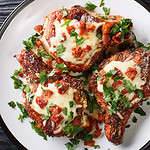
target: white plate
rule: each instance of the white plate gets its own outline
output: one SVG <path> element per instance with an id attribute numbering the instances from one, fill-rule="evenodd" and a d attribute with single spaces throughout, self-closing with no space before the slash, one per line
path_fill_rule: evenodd
<path id="1" fill-rule="evenodd" d="M 43 17 L 49 12 L 62 7 L 63 6 L 67 7 L 74 5 L 84 5 L 87 1 L 75 0 L 36 0 L 25 8 L 15 17 L 6 30 L 3 35 L 0 42 L 1 51 L 0 54 L 0 98 L 1 96 L 0 105 L 0 109 L 1 115 L 5 123 L 9 129 L 13 134 L 27 149 L 32 150 L 48 150 L 52 149 L 59 150 L 65 150 L 64 142 L 68 141 L 64 138 L 48 138 L 48 141 L 45 141 L 32 130 L 27 120 L 23 123 L 17 120 L 18 115 L 20 111 L 13 110 L 9 107 L 7 103 L 12 100 L 17 101 L 24 101 L 21 97 L 21 92 L 13 89 L 13 82 L 10 78 L 11 73 L 19 66 L 17 62 L 13 57 L 14 54 L 19 53 L 23 46 L 22 41 L 34 33 L 33 28 L 35 25 L 43 23 Z M 111 14 L 118 15 L 123 15 L 121 16 L 132 18 L 134 24 L 134 28 L 137 38 L 142 41 L 146 42 L 150 41 L 150 15 L 148 11 L 143 7 L 139 4 L 133 0 L 106 0 L 106 6 L 111 7 Z M 150 137 L 150 111 L 149 106 L 144 105 L 144 109 L 147 113 L 147 116 L 143 117 L 138 117 L 138 123 L 127 129 L 124 136 L 124 143 L 119 146 L 114 146 L 109 142 L 107 140 L 104 135 L 95 141 L 100 145 L 102 150 L 106 150 L 109 148 L 112 150 L 136 150 L 140 149 L 143 145 L 149 141 Z M 98 5 L 99 5 L 100 0 L 92 0 L 90 1 Z M 96 11 L 100 11 L 99 7 Z M 81 150 L 81 147 L 76 148 Z"/>

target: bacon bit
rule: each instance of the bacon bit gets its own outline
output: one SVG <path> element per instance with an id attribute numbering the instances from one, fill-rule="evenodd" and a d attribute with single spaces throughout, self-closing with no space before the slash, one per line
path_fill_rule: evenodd
<path id="1" fill-rule="evenodd" d="M 100 84 L 104 84 L 107 80 L 107 77 L 103 77 L 100 81 Z"/>
<path id="2" fill-rule="evenodd" d="M 72 125 L 75 126 L 81 126 L 81 117 L 77 116 L 77 118 L 76 116 L 72 122 Z"/>
<path id="3" fill-rule="evenodd" d="M 39 33 L 41 34 L 43 31 L 43 25 L 38 25 L 34 27 L 34 30 Z"/>
<path id="4" fill-rule="evenodd" d="M 75 27 L 73 26 L 67 26 L 66 28 L 69 34 L 70 34 L 70 33 L 72 30 L 75 31 Z"/>
<path id="5" fill-rule="evenodd" d="M 129 92 L 125 89 L 120 92 L 124 95 L 128 93 Z"/>
<path id="6" fill-rule="evenodd" d="M 36 101 L 36 102 L 40 107 L 42 110 L 48 103 L 49 102 L 42 97 L 37 96 Z"/>
<path id="7" fill-rule="evenodd" d="M 86 52 L 88 52 L 93 48 L 89 45 L 87 45 L 86 48 L 82 49 Z"/>
<path id="8" fill-rule="evenodd" d="M 50 98 L 53 94 L 54 93 L 50 90 L 44 90 L 42 94 L 42 97 L 45 98 Z"/>
<path id="9" fill-rule="evenodd" d="M 59 114 L 58 114 L 54 115 L 53 114 L 50 118 L 53 122 L 57 123 L 61 123 L 59 122 L 65 118 L 61 115 Z"/>
<path id="10" fill-rule="evenodd" d="M 100 112 L 98 112 L 98 122 L 101 123 L 104 121 L 104 114 Z"/>
<path id="11" fill-rule="evenodd" d="M 52 69 L 52 59 L 48 59 L 46 62 L 46 63 L 50 69 L 51 67 Z"/>
<path id="12" fill-rule="evenodd" d="M 94 140 L 90 140 L 92 141 L 84 142 L 85 147 L 86 146 L 94 146 L 95 145 L 95 141 Z"/>
<path id="13" fill-rule="evenodd" d="M 102 69 L 98 74 L 98 76 L 104 77 L 104 76 L 106 73 L 104 69 Z"/>
<path id="14" fill-rule="evenodd" d="M 65 83 L 67 82 L 61 81 L 61 83 L 62 87 L 58 89 L 58 93 L 61 94 L 61 95 L 66 93 L 66 92 L 69 88 L 69 84 Z"/>
<path id="15" fill-rule="evenodd" d="M 23 73 L 19 73 L 18 76 L 20 76 L 22 78 L 23 77 Z"/>
<path id="16" fill-rule="evenodd" d="M 39 40 L 37 40 L 36 39 L 35 44 L 38 48 L 42 45 L 42 42 Z"/>
<path id="17" fill-rule="evenodd" d="M 80 31 L 80 35 L 84 35 L 83 34 L 87 35 L 86 24 L 86 23 L 82 21 L 81 23 L 80 21 L 80 26 L 79 27 Z"/>
<path id="18" fill-rule="evenodd" d="M 94 138 L 98 138 L 101 134 L 102 133 L 102 129 L 99 128 L 99 129 L 94 132 L 93 136 Z"/>
<path id="19" fill-rule="evenodd" d="M 125 73 L 129 79 L 134 80 L 135 78 L 137 73 L 136 68 L 128 67 L 127 71 Z"/>
<path id="20" fill-rule="evenodd" d="M 142 63 L 143 61 L 142 56 L 140 54 L 136 54 L 134 58 L 134 62 L 138 64 Z"/>
<path id="21" fill-rule="evenodd" d="M 113 69 L 117 71 L 117 75 L 122 77 L 123 75 L 124 74 L 120 71 L 122 70 L 119 70 L 119 69 L 115 67 L 115 68 Z"/>
<path id="22" fill-rule="evenodd" d="M 36 84 L 32 89 L 31 92 L 34 93 L 36 92 L 39 85 L 40 84 Z"/>
<path id="23" fill-rule="evenodd" d="M 73 48 L 72 51 L 73 51 L 72 54 L 75 58 L 83 58 L 85 54 L 82 48 L 80 47 L 75 47 L 77 48 Z"/>
<path id="24" fill-rule="evenodd" d="M 51 116 L 50 118 L 53 122 L 58 123 L 63 119 L 65 118 L 61 115 L 60 114 L 62 110 L 62 108 L 56 105 L 54 106 L 49 108 L 49 109 Z"/>
<path id="25" fill-rule="evenodd" d="M 118 33 L 112 37 L 113 41 L 118 44 L 122 43 L 121 42 L 121 37 L 122 33 L 120 32 Z"/>
<path id="26" fill-rule="evenodd" d="M 96 27 L 94 24 L 86 24 L 86 30 L 89 32 L 94 32 L 94 31 Z"/>
<path id="27" fill-rule="evenodd" d="M 64 42 L 67 38 L 65 33 L 63 31 L 62 36 L 64 39 L 65 40 L 60 40 L 60 42 Z"/>
<path id="28" fill-rule="evenodd" d="M 112 88 L 113 86 L 114 90 L 118 90 L 116 89 L 121 86 L 123 83 L 122 81 L 115 81 L 112 85 Z"/>

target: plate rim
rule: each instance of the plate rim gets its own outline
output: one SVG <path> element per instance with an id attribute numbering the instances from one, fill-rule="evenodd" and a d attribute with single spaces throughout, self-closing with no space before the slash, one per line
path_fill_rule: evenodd
<path id="1" fill-rule="evenodd" d="M 23 0 L 8 16 L 5 20 L 1 26 L 0 31 L 0 41 L 5 31 L 11 22 L 16 16 L 19 13 L 27 6 L 34 1 L 36 0 Z M 20 150 L 26 150 L 28 149 L 24 147 L 23 144 L 21 144 L 11 132 L 8 128 L 3 119 L 1 115 L 0 116 L 0 124 L 2 129 L 12 143 Z M 149 7 L 141 0 L 133 0 L 135 1 L 145 8 L 150 14 L 150 7 Z M 148 150 L 149 147 L 150 149 L 150 139 L 143 147 L 138 150 Z"/>

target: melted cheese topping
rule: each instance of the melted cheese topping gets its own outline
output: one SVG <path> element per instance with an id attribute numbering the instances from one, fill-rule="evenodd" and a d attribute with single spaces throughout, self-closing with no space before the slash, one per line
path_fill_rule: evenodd
<path id="1" fill-rule="evenodd" d="M 66 25 L 62 26 L 64 24 L 64 20 L 61 20 L 61 24 L 59 21 L 54 21 L 55 29 L 56 36 L 49 39 L 50 43 L 51 43 L 51 47 L 50 48 L 45 38 L 45 32 L 41 40 L 45 44 L 46 50 L 47 48 L 49 52 L 56 52 L 56 48 L 53 48 L 54 45 L 54 47 L 56 46 L 57 48 L 58 45 L 63 44 L 66 49 L 62 56 L 61 57 L 64 61 L 71 62 L 77 64 L 82 64 L 91 62 L 86 60 L 88 60 L 97 52 L 101 50 L 103 48 L 97 48 L 101 45 L 99 44 L 100 40 L 96 37 L 96 32 L 97 28 L 103 25 L 105 23 L 97 23 L 95 22 L 93 23 L 96 27 L 94 31 L 95 32 L 88 32 L 88 35 L 84 35 L 81 37 L 85 38 L 85 40 L 83 44 L 79 46 L 82 48 L 86 48 L 87 45 L 91 46 L 92 50 L 91 49 L 88 53 L 87 51 L 86 54 L 82 59 L 78 58 L 75 58 L 72 54 L 72 48 L 75 48 L 76 46 L 76 44 L 75 37 L 70 37 L 70 36 L 66 28 Z M 75 19 L 70 22 L 69 26 L 73 26 L 76 28 L 75 31 L 79 36 L 79 38 L 81 38 L 79 33 L 80 31 L 79 27 L 80 23 L 78 20 Z M 66 37 L 66 39 L 62 44 L 60 41 L 60 39 L 62 35 L 62 33 L 65 33 Z M 47 19 L 44 26 L 45 26 L 46 29 L 46 24 L 48 24 L 48 19 Z"/>
<path id="2" fill-rule="evenodd" d="M 66 107 L 68 112 L 68 115 L 66 116 L 61 112 L 62 116 L 63 114 L 64 120 L 62 121 L 67 121 L 68 116 L 72 110 L 73 114 L 74 113 L 73 117 L 76 117 L 77 116 L 76 109 L 82 107 L 82 105 L 73 104 L 75 105 L 71 108 L 70 109 L 69 103 L 70 101 L 74 101 L 74 94 L 76 91 L 76 89 L 72 89 L 70 86 L 67 92 L 66 90 L 66 93 L 62 95 L 58 93 L 58 90 L 54 83 L 52 84 L 48 84 L 48 87 L 45 87 L 40 84 L 38 87 L 32 102 L 31 106 L 34 110 L 40 114 L 47 115 L 47 109 L 45 108 L 50 106 L 50 104 L 55 104 L 62 108 Z M 54 93 L 53 94 L 48 100 L 48 103 L 46 107 L 45 107 L 42 110 L 36 102 L 36 100 L 37 96 L 41 96 L 42 94 L 43 89 L 46 90 L 50 90 Z"/>
<path id="3" fill-rule="evenodd" d="M 112 61 L 107 65 L 104 67 L 104 71 L 106 72 L 110 72 L 109 71 L 114 69 L 115 67 L 119 69 L 123 74 L 123 76 L 124 76 L 126 80 L 130 80 L 133 85 L 136 85 L 137 90 L 138 89 L 142 89 L 142 87 L 141 86 L 145 84 L 145 80 L 144 82 L 141 78 L 141 68 L 132 60 L 123 62 L 117 61 Z M 136 68 L 137 73 L 134 79 L 134 80 L 129 79 L 126 75 L 125 72 L 127 71 L 128 67 L 131 67 Z M 98 87 L 97 87 L 99 92 L 103 92 L 103 85 L 98 82 L 96 83 L 98 83 Z M 111 85 L 109 81 L 108 85 L 109 83 L 110 85 L 108 86 L 112 85 L 113 81 L 111 83 Z"/>

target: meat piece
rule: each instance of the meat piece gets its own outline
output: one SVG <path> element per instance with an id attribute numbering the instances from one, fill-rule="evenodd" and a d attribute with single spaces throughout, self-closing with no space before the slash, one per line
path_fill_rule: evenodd
<path id="1" fill-rule="evenodd" d="M 131 31 L 132 29 L 132 24 L 128 27 L 130 28 L 128 34 L 125 34 L 124 40 L 121 40 L 121 32 L 113 35 L 113 36 L 109 33 L 114 25 L 119 24 L 122 17 L 118 16 L 110 16 L 106 19 L 100 18 L 98 14 L 88 11 L 84 8 L 80 6 L 74 6 L 70 9 L 58 10 L 48 14 L 45 18 L 43 29 L 43 34 L 41 40 L 44 46 L 48 53 L 54 57 L 58 63 L 63 62 L 70 70 L 78 72 L 82 72 L 88 70 L 94 63 L 102 58 L 102 54 L 104 53 L 108 56 L 110 54 L 115 53 L 124 47 L 125 44 L 130 45 L 133 41 L 133 36 Z M 67 15 L 63 17 L 64 10 Z"/>
<path id="2" fill-rule="evenodd" d="M 110 58 L 103 61 L 99 66 L 100 69 L 97 71 L 100 73 L 94 73 L 90 78 L 89 84 L 92 91 L 95 95 L 97 99 L 98 104 L 106 111 L 105 118 L 105 134 L 109 141 L 117 145 L 122 143 L 126 125 L 131 114 L 142 102 L 150 97 L 150 52 L 139 48 L 133 52 L 127 51 L 121 52 L 115 55 Z M 106 78 L 105 82 L 100 82 L 105 78 Z M 129 77 L 129 73 L 131 74 Z"/>
<path id="3" fill-rule="evenodd" d="M 21 66 L 25 75 L 26 75 L 26 77 L 31 79 L 32 80 L 36 80 L 36 82 L 38 78 L 37 75 L 38 74 L 44 70 L 48 73 L 51 72 L 52 68 L 46 64 L 42 61 L 41 57 L 39 57 L 31 51 L 26 50 L 22 50 L 21 53 L 22 54 L 17 55 L 17 59 Z"/>
<path id="4" fill-rule="evenodd" d="M 30 117 L 37 122 L 37 124 L 41 123 L 40 124 L 39 126 L 44 133 L 49 136 L 63 136 L 69 134 L 65 132 L 64 133 L 63 128 L 69 124 L 73 124 L 73 125 L 82 127 L 86 125 L 83 118 L 86 117 L 87 100 L 85 95 L 83 91 L 83 86 L 80 80 L 67 76 L 69 75 L 61 74 L 57 74 L 49 78 L 47 83 L 43 85 L 39 84 L 36 87 L 36 91 L 34 87 L 32 91 L 33 91 L 34 96 L 32 102 L 26 102 L 26 109 L 29 114 L 29 118 Z"/>

